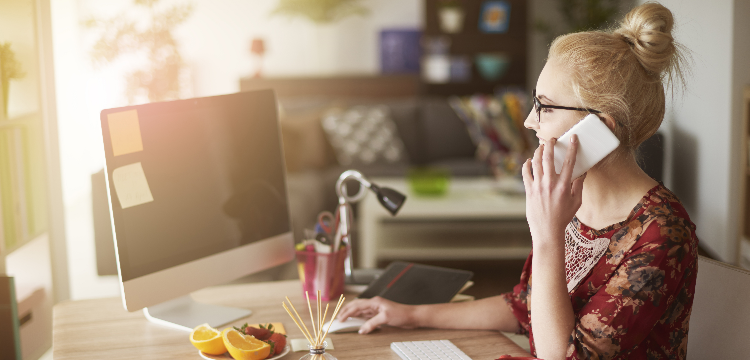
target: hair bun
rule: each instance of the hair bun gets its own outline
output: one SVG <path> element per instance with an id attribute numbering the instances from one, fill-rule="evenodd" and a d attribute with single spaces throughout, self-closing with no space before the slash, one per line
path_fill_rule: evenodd
<path id="1" fill-rule="evenodd" d="M 665 71 L 669 70 L 675 65 L 677 49 L 671 34 L 674 23 L 673 15 L 669 9 L 657 3 L 646 3 L 631 10 L 622 21 L 619 29 L 615 30 L 614 33 L 622 36 L 623 40 L 628 43 L 639 61 L 646 70 L 659 76 Z"/>

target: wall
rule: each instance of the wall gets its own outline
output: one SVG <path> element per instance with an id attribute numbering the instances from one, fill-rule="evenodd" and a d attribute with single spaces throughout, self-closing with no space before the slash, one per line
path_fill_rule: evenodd
<path id="1" fill-rule="evenodd" d="M 693 52 L 692 75 L 688 77 L 687 92 L 677 93 L 668 105 L 666 119 L 672 146 L 672 188 L 685 205 L 697 227 L 697 233 L 701 244 L 707 251 L 721 260 L 733 263 L 737 261 L 738 218 L 739 200 L 736 196 L 739 190 L 737 168 L 739 145 L 741 86 L 750 82 L 747 60 L 750 49 L 750 32 L 747 24 L 742 24 L 750 13 L 750 6 L 741 0 L 722 0 L 709 3 L 698 0 L 663 0 L 663 4 L 673 11 L 677 21 L 677 27 L 674 33 L 675 38 Z"/>
<path id="2" fill-rule="evenodd" d="M 733 44 L 734 46 L 733 61 L 732 92 L 732 115 L 736 125 L 736 129 L 741 129 L 741 121 L 743 121 L 742 99 L 745 86 L 750 86 L 750 21 L 747 20 L 750 15 L 750 1 L 735 0 Z M 750 269 L 750 243 L 745 242 L 744 252 L 742 244 L 738 244 L 738 263 L 746 268 Z M 733 207 L 738 213 L 740 208 L 740 199 L 736 197 L 732 197 L 733 203 Z M 735 174 L 734 179 L 737 183 L 737 193 L 739 192 L 740 178 L 744 174 Z M 748 220 L 737 218 L 738 224 L 741 224 Z M 737 152 L 742 151 L 740 146 L 736 146 Z M 741 143 L 741 139 L 739 136 L 736 141 Z M 735 131 L 739 134 L 739 130 Z"/>

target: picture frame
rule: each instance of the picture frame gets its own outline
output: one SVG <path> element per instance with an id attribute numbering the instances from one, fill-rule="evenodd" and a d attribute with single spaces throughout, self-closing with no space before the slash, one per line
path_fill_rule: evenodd
<path id="1" fill-rule="evenodd" d="M 511 11 L 511 6 L 509 2 L 502 0 L 494 0 L 490 1 L 485 1 L 482 5 L 480 13 L 479 23 L 478 21 L 480 31 L 487 33 L 505 33 L 508 31 Z"/>

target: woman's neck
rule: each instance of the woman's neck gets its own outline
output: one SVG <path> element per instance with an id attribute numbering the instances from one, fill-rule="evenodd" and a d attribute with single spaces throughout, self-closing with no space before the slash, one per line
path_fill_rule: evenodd
<path id="1" fill-rule="evenodd" d="M 634 207 L 649 190 L 657 185 L 656 181 L 649 177 L 637 164 L 633 156 L 628 154 L 620 157 L 605 165 L 593 168 L 588 172 L 584 183 L 582 204 L 576 215 L 582 223 L 594 229 L 602 229 L 608 226 L 626 220 Z"/>

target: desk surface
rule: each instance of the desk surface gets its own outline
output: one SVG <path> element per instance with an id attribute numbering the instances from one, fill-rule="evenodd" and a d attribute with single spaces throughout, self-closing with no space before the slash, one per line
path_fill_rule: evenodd
<path id="1" fill-rule="evenodd" d="M 173 359 L 200 359 L 197 351 L 189 341 L 187 333 L 148 322 L 141 311 L 130 313 L 123 309 L 120 297 L 66 302 L 55 306 L 53 317 L 53 358 L 57 360 L 64 359 Z M 503 354 L 519 356 L 529 356 L 524 350 L 498 332 L 492 331 L 421 329 L 410 330 L 388 327 L 383 328 L 369 335 L 347 334 L 328 334 L 334 343 L 335 350 L 329 352 L 341 359 L 401 359 L 390 350 L 390 343 L 394 341 L 409 341 L 449 339 L 473 359 L 494 359 Z M 238 326 L 245 322 L 255 323 L 282 322 L 286 327 L 289 338 L 302 338 L 302 335 L 281 306 L 284 296 L 289 296 L 309 327 L 309 317 L 302 311 L 306 306 L 297 280 L 222 286 L 202 290 L 193 294 L 196 301 L 251 309 L 254 313 L 249 317 L 232 324 Z M 289 354 L 282 359 L 297 359 L 303 356 L 303 351 Z"/>

